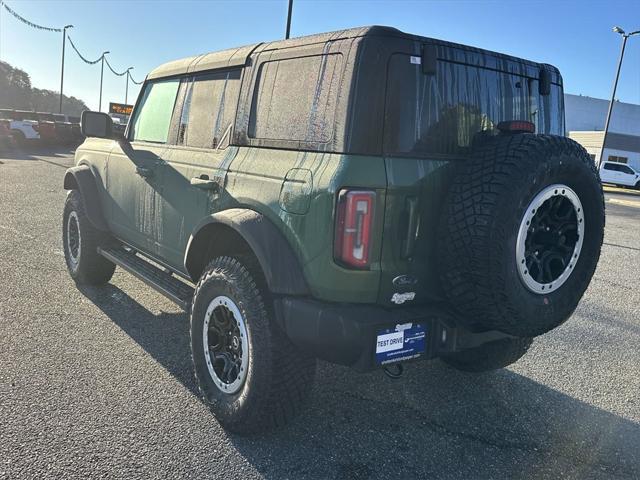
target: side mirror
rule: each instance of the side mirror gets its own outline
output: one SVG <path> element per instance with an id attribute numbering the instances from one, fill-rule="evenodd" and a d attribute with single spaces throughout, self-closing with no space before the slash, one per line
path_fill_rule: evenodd
<path id="1" fill-rule="evenodd" d="M 83 111 L 81 117 L 81 130 L 83 135 L 87 137 L 108 138 L 113 138 L 113 122 L 110 116 L 102 112 L 87 111 Z"/>

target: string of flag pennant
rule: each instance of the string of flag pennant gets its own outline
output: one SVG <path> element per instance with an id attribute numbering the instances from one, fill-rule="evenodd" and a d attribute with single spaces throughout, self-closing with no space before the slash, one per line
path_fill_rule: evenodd
<path id="1" fill-rule="evenodd" d="M 128 75 L 130 81 L 136 85 L 140 85 L 144 82 L 138 82 L 133 79 L 129 69 L 119 73 L 110 65 L 104 54 L 95 60 L 89 60 L 84 56 L 82 55 L 68 34 L 65 35 L 73 49 L 80 59 L 87 64 L 92 65 L 96 64 L 104 58 L 104 60 L 108 67 L 114 75 L 121 76 Z M 64 31 L 62 28 L 49 27 L 37 24 L 28 20 L 9 7 L 4 0 L 0 0 L 0 5 L 4 7 L 11 15 L 24 24 L 35 29 L 51 32 L 55 32 L 59 33 Z"/>

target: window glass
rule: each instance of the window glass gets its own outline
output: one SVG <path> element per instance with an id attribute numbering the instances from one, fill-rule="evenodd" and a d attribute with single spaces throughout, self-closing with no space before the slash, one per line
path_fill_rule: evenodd
<path id="1" fill-rule="evenodd" d="M 609 164 L 610 163 L 605 163 L 603 169 L 613 171 L 617 171 L 617 165 Z"/>
<path id="2" fill-rule="evenodd" d="M 561 88 L 553 84 L 551 94 L 546 96 L 538 95 L 538 80 L 502 72 L 455 63 L 440 61 L 435 75 L 426 75 L 422 73 L 421 65 L 405 54 L 394 54 L 389 62 L 385 116 L 385 152 L 417 155 L 430 154 L 447 154 L 462 155 L 468 153 L 477 134 L 481 132 L 496 133 L 497 123 L 509 120 L 522 120 L 534 123 L 538 133 L 564 134 Z"/>
<path id="3" fill-rule="evenodd" d="M 625 165 L 620 165 L 619 167 L 622 172 L 629 174 L 634 174 L 633 170 L 629 167 Z"/>
<path id="4" fill-rule="evenodd" d="M 265 62 L 260 66 L 253 98 L 249 123 L 249 137 L 265 139 L 301 141 L 323 143 L 330 141 L 333 135 L 334 123 L 342 60 L 342 56 L 338 54 L 329 54 Z"/>
<path id="5" fill-rule="evenodd" d="M 628 157 L 618 156 L 613 155 L 609 155 L 608 160 L 608 161 L 626 164 L 628 161 Z"/>
<path id="6" fill-rule="evenodd" d="M 230 128 L 234 122 L 240 86 L 240 69 L 196 76 L 187 91 L 181 116 L 178 144 L 201 148 L 221 148 L 228 145 L 230 137 Z"/>
<path id="7" fill-rule="evenodd" d="M 157 143 L 165 143 L 167 139 L 172 115 L 177 92 L 180 83 L 178 79 L 171 79 L 146 84 L 141 100 L 136 110 L 132 122 L 130 138 L 135 141 L 145 141 Z"/>

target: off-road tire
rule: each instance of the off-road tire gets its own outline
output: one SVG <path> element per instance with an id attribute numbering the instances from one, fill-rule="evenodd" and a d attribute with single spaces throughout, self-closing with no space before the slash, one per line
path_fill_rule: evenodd
<path id="1" fill-rule="evenodd" d="M 81 193 L 77 190 L 70 190 L 67 196 L 64 208 L 62 229 L 63 233 L 63 246 L 67 268 L 70 275 L 76 283 L 83 285 L 103 285 L 111 279 L 115 270 L 115 264 L 107 260 L 96 251 L 99 246 L 106 246 L 111 240 L 107 233 L 95 228 L 87 217 Z M 76 262 L 70 248 L 68 240 L 70 216 L 76 221 L 79 229 L 79 248 Z"/>
<path id="2" fill-rule="evenodd" d="M 533 342 L 533 338 L 508 338 L 487 343 L 475 348 L 454 353 L 440 358 L 442 361 L 458 370 L 469 372 L 482 372 L 500 369 L 512 364 L 525 355 Z"/>
<path id="3" fill-rule="evenodd" d="M 230 431 L 243 434 L 267 430 L 285 425 L 298 413 L 310 393 L 315 373 L 315 359 L 304 354 L 295 347 L 276 324 L 270 295 L 258 263 L 253 256 L 243 255 L 235 257 L 224 256 L 213 259 L 205 269 L 196 287 L 191 309 L 190 330 L 193 363 L 198 384 L 204 400 L 223 427 Z M 209 303 L 218 296 L 226 296 L 236 304 L 244 319 L 248 335 L 249 359 L 246 377 L 238 392 L 231 394 L 222 391 L 214 382 L 209 372 L 203 345 L 203 333 L 204 319 Z"/>
<path id="4" fill-rule="evenodd" d="M 474 329 L 495 329 L 518 337 L 534 337 L 557 327 L 572 314 L 589 284 L 598 262 L 604 233 L 604 198 L 598 172 L 584 148 L 569 138 L 548 135 L 516 134 L 491 137 L 476 147 L 472 158 L 460 163 L 443 208 L 440 224 L 438 254 L 440 276 L 445 293 L 458 312 L 459 321 Z M 529 204 L 544 188 L 556 184 L 566 185 L 574 191 L 583 205 L 584 231 L 581 253 L 570 275 L 559 288 L 549 293 L 537 294 L 527 288 L 518 271 L 516 259 L 516 244 L 519 227 Z"/>

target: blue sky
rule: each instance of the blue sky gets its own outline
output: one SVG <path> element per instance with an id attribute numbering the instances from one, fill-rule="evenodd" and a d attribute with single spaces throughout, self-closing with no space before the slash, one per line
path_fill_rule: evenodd
<path id="1" fill-rule="evenodd" d="M 564 78 L 566 92 L 605 98 L 609 97 L 622 39 L 610 29 L 618 24 L 628 31 L 640 30 L 640 1 L 592 1 L 418 0 L 411 1 L 321 0 L 295 0 L 291 36 L 372 24 L 390 25 L 408 32 L 472 45 L 559 66 Z M 121 0 L 99 1 L 5 0 L 12 9 L 33 22 L 49 26 L 76 25 L 69 33 L 84 56 L 92 59 L 99 57 L 102 51 L 109 50 L 111 63 L 118 71 L 133 65 L 132 75 L 138 80 L 160 63 L 185 56 L 283 37 L 288 0 L 183 1 Z M 19 22 L 0 8 L 0 59 L 28 71 L 35 87 L 59 90 L 61 34 L 35 30 Z M 91 66 L 82 63 L 72 50 L 67 48 L 64 93 L 81 98 L 92 108 L 97 108 L 100 73 L 100 64 Z M 617 97 L 623 101 L 640 104 L 640 35 L 629 39 Z M 124 102 L 125 77 L 115 77 L 105 68 L 103 107 L 110 101 Z M 138 88 L 129 86 L 130 102 L 137 96 Z"/>

